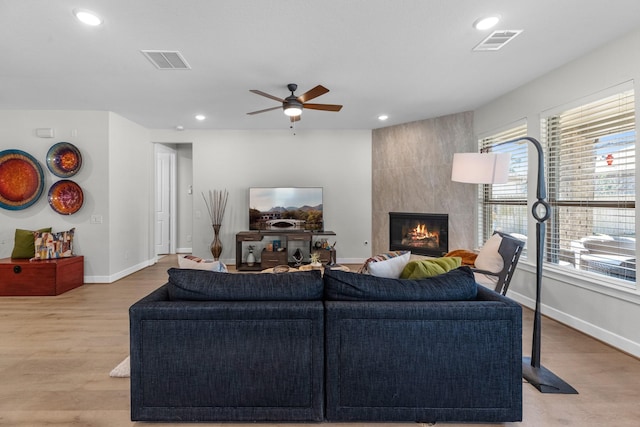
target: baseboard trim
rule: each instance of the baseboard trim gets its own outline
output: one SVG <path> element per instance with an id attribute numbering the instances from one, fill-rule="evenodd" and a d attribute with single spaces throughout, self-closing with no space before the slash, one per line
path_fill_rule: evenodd
<path id="1" fill-rule="evenodd" d="M 154 259 L 147 260 L 125 269 L 112 275 L 108 276 L 84 276 L 84 284 L 101 283 L 112 283 L 120 279 L 143 269 L 149 266 L 153 265 L 157 262 L 156 258 L 152 258 Z"/>
<path id="2" fill-rule="evenodd" d="M 541 314 L 592 337 L 606 344 L 635 357 L 640 359 L 640 344 L 630 340 L 624 337 L 585 321 L 581 319 L 558 310 L 545 304 L 541 304 Z M 508 297 L 533 310 L 535 307 L 535 302 L 533 299 L 518 293 L 510 291 Z"/>

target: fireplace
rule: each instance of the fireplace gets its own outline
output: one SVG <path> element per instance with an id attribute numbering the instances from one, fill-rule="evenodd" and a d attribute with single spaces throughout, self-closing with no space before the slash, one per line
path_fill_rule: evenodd
<path id="1" fill-rule="evenodd" d="M 438 257 L 442 256 L 448 252 L 448 214 L 405 213 L 389 212 L 390 250 L 408 250 L 416 254 Z"/>

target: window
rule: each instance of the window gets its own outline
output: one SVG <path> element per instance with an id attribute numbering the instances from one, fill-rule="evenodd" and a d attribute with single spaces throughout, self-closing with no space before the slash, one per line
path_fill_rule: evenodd
<path id="1" fill-rule="evenodd" d="M 504 184 L 479 185 L 479 220 L 478 247 L 482 246 L 495 230 L 515 235 L 525 241 L 527 233 L 527 176 L 528 164 L 527 151 L 528 141 L 522 141 L 501 145 L 500 143 L 526 136 L 527 132 L 526 124 L 522 124 L 484 138 L 480 139 L 479 143 L 480 151 L 497 152 L 511 152 L 511 157 L 509 173 L 509 182 Z"/>
<path id="2" fill-rule="evenodd" d="M 632 282 L 636 280 L 635 205 L 635 143 L 636 139 L 634 101 L 634 90 L 629 90 L 544 117 L 542 121 L 542 141 L 546 151 L 548 191 L 548 200 L 552 208 L 552 215 L 547 224 L 546 249 L 546 261 L 588 274 L 604 275 Z"/>

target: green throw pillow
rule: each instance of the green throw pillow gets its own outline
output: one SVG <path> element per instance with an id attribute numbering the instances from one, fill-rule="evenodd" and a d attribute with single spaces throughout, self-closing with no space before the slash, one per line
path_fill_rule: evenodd
<path id="1" fill-rule="evenodd" d="M 441 257 L 441 258 L 410 261 L 404 268 L 400 276 L 401 279 L 418 279 L 432 277 L 448 272 L 461 266 L 462 257 Z"/>
<path id="2" fill-rule="evenodd" d="M 33 258 L 35 254 L 34 235 L 34 231 L 28 230 L 16 229 L 15 234 L 14 243 L 14 247 L 10 258 L 24 259 L 25 258 Z M 51 232 L 51 227 L 40 229 L 35 231 L 39 232 Z"/>

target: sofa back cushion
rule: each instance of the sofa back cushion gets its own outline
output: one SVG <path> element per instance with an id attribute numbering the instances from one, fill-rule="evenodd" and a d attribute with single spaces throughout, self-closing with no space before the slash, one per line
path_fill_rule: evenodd
<path id="1" fill-rule="evenodd" d="M 205 301 L 288 301 L 321 300 L 323 293 L 323 284 L 321 272 L 316 270 L 311 271 L 273 274 L 237 274 L 198 270 L 172 268 L 167 271 L 169 275 L 168 290 L 170 300 Z"/>
<path id="2" fill-rule="evenodd" d="M 422 279 L 402 279 L 384 278 L 368 275 L 327 269 L 324 274 L 325 294 L 325 300 L 346 301 L 447 301 L 470 300 L 475 299 L 477 292 L 477 287 L 472 270 L 464 266 L 440 275 Z"/>

